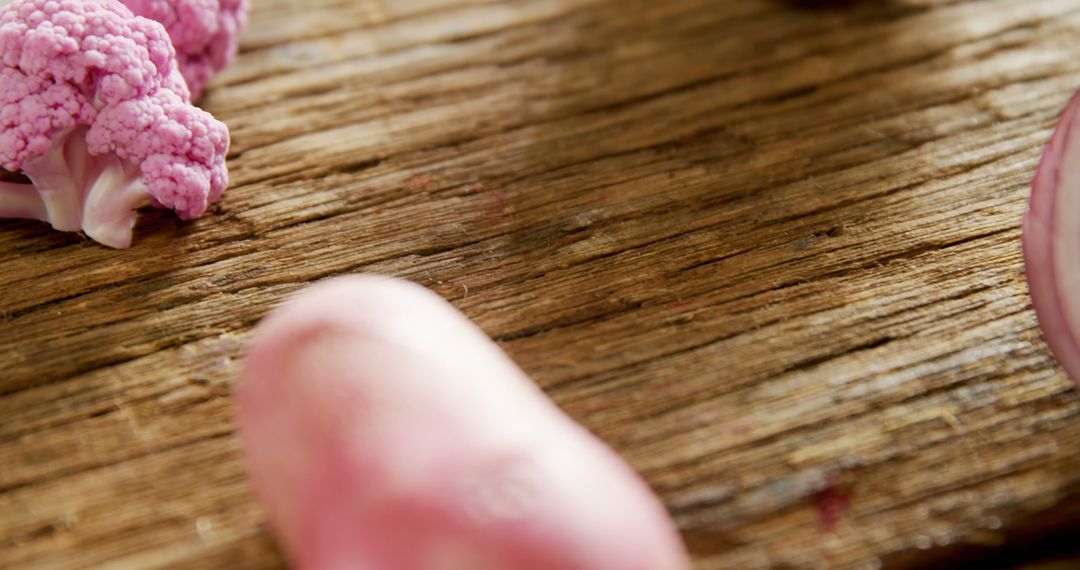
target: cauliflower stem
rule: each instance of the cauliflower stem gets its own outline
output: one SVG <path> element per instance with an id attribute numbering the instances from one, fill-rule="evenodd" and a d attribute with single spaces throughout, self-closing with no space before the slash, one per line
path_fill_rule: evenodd
<path id="1" fill-rule="evenodd" d="M 114 248 L 125 248 L 130 246 L 138 208 L 151 204 L 149 191 L 141 179 L 138 167 L 114 157 L 93 157 L 88 153 L 85 140 L 86 128 L 78 128 L 56 137 L 47 152 L 23 165 L 23 173 L 33 184 L 0 181 L 0 217 L 23 218 L 45 221 L 60 231 L 81 231 L 96 241 Z"/>

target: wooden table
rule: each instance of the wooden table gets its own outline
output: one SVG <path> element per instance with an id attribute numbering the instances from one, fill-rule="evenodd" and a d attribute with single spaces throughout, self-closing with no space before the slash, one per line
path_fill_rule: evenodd
<path id="1" fill-rule="evenodd" d="M 1050 358 L 1029 303 L 1020 249 L 1020 224 L 1034 167 L 1057 114 L 1080 83 L 1080 0 L 895 0 L 820 9 L 768 0 L 257 0 L 242 56 L 201 102 L 232 128 L 231 188 L 214 212 L 191 224 L 157 211 L 143 214 L 133 249 L 117 252 L 28 221 L 0 221 L 0 568 L 271 568 L 283 566 L 245 481 L 230 411 L 230 392 L 251 326 L 284 297 L 321 277 L 368 271 L 405 277 L 431 287 L 479 323 L 571 414 L 626 456 L 668 503 L 701 569 L 909 567 L 991 557 L 1002 564 L 1029 559 L 1024 543 L 1052 549 L 1056 530 L 1075 529 L 1080 498 L 1080 398 Z"/>

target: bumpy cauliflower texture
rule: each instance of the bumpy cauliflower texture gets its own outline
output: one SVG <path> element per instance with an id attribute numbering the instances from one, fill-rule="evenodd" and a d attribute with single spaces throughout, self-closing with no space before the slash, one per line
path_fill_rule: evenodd
<path id="1" fill-rule="evenodd" d="M 245 25 L 249 6 L 248 0 L 122 0 L 136 15 L 150 18 L 164 25 L 170 36 L 177 53 L 178 65 L 192 93 L 193 99 L 197 99 L 205 86 L 215 74 L 229 65 L 237 53 L 239 36 Z"/>
<path id="2" fill-rule="evenodd" d="M 226 126 L 190 103 L 190 94 L 176 64 L 175 51 L 162 24 L 136 16 L 117 0 L 16 0 L 0 9 L 0 168 L 23 173 L 33 185 L 0 180 L 0 216 L 40 219 L 63 231 L 82 231 L 100 243 L 120 248 L 130 245 L 137 207 L 150 203 L 175 210 L 182 218 L 196 218 L 226 189 L 227 175 L 224 157 L 230 141 Z"/>

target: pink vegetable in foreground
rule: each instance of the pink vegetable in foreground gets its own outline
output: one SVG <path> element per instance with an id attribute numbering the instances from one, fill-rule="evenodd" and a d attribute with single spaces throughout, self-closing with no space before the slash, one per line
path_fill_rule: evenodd
<path id="1" fill-rule="evenodd" d="M 1044 150 L 1033 184 L 1030 206 L 1024 221 L 1024 252 L 1030 292 L 1046 340 L 1059 361 L 1074 380 L 1080 380 L 1080 247 L 1080 95 L 1076 95 L 1067 106 L 1051 139 Z"/>
<path id="2" fill-rule="evenodd" d="M 607 447 L 563 413 L 477 328 L 436 295 L 409 283 L 373 277 L 352 277 L 321 283 L 292 299 L 258 327 L 237 391 L 238 419 L 253 481 L 287 553 L 299 569 L 446 570 L 686 570 L 690 565 L 668 514 L 640 478 Z"/>
<path id="3" fill-rule="evenodd" d="M 185 79 L 194 99 L 198 99 L 204 87 L 216 73 L 226 68 L 237 53 L 240 34 L 246 23 L 249 0 L 121 0 L 137 15 L 152 19 L 163 24 L 170 36 L 176 51 L 179 68 Z"/>
<path id="4" fill-rule="evenodd" d="M 230 140 L 226 126 L 191 104 L 188 90 L 178 71 L 170 39 L 161 24 L 136 16 L 116 0 L 16 0 L 0 10 L 0 168 L 26 175 L 33 185 L 0 181 L 0 216 L 39 219 L 62 231 L 82 231 L 98 242 L 117 248 L 130 246 L 137 208 L 150 203 L 175 210 L 182 218 L 197 218 L 224 190 L 228 181 L 224 157 Z"/>

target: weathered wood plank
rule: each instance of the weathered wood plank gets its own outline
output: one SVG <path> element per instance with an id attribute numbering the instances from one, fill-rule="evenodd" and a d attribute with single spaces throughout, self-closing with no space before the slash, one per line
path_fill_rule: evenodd
<path id="1" fill-rule="evenodd" d="M 438 0 L 296 2 L 261 0 L 237 65 L 216 81 L 203 104 L 233 129 L 232 187 L 213 214 L 188 225 L 155 211 L 143 216 L 135 248 L 120 253 L 28 222 L 0 221 L 0 568 L 282 567 L 243 477 L 227 399 L 251 326 L 283 297 L 318 278 L 361 270 L 403 276 L 430 286 L 479 322 L 565 409 L 620 450 L 663 495 L 702 568 L 869 568 L 927 563 L 957 544 L 993 544 L 1029 519 L 1076 503 L 1080 469 L 1080 399 L 1050 359 L 1029 306 L 1019 245 L 1019 225 L 1037 155 L 1062 104 L 1080 83 L 1080 1 L 925 0 L 808 11 L 774 1 Z"/>

